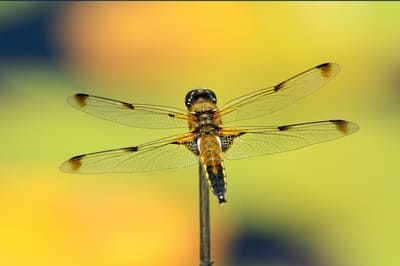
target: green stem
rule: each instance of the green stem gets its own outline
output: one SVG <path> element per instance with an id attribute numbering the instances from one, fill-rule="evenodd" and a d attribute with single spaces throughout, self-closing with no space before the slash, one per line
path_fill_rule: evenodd
<path id="1" fill-rule="evenodd" d="M 210 266 L 214 263 L 211 261 L 210 234 L 210 222 L 209 199 L 209 190 L 207 181 L 205 176 L 203 170 L 201 163 L 199 163 L 199 189 L 200 195 L 199 199 L 200 209 L 200 266 Z"/>

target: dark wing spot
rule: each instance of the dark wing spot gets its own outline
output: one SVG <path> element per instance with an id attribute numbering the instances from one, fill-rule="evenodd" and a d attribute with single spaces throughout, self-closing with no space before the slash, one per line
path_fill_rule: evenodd
<path id="1" fill-rule="evenodd" d="M 133 105 L 129 103 L 121 102 L 121 104 L 125 107 L 129 109 L 132 109 L 133 111 L 134 107 Z"/>
<path id="2" fill-rule="evenodd" d="M 346 135 L 350 133 L 349 126 L 348 128 L 349 123 L 347 121 L 343 120 L 330 120 L 331 123 L 335 124 L 335 125 L 337 129 L 338 130 L 344 134 L 346 134 Z"/>
<path id="3" fill-rule="evenodd" d="M 315 67 L 321 70 L 321 75 L 326 78 L 329 78 L 331 76 L 332 64 L 330 63 L 326 63 L 322 64 Z"/>
<path id="4" fill-rule="evenodd" d="M 76 93 L 74 97 L 78 105 L 82 108 L 86 106 L 86 99 L 90 96 L 87 94 L 78 93 L 77 95 Z"/>
<path id="5" fill-rule="evenodd" d="M 74 171 L 78 171 L 81 166 L 82 163 L 81 160 L 85 155 L 78 155 L 73 157 L 68 161 L 70 165 L 71 170 Z"/>
<path id="6" fill-rule="evenodd" d="M 138 147 L 136 146 L 131 147 L 125 148 L 125 151 L 130 152 L 134 152 L 138 151 Z"/>
<path id="7" fill-rule="evenodd" d="M 168 116 L 173 118 L 174 117 L 176 116 L 174 114 L 170 114 L 169 112 Z"/>
<path id="8" fill-rule="evenodd" d="M 280 131 L 284 131 L 288 130 L 293 126 L 289 125 L 286 125 L 282 126 L 278 126 L 278 128 Z"/>
<path id="9" fill-rule="evenodd" d="M 276 92 L 280 90 L 283 86 L 285 82 L 282 82 L 274 86 L 274 91 Z"/>

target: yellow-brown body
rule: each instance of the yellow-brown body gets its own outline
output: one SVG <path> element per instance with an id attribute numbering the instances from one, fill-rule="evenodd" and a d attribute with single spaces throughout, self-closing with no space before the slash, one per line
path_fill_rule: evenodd
<path id="1" fill-rule="evenodd" d="M 191 92 L 197 92 L 197 98 L 193 99 L 187 106 L 190 113 L 189 122 L 189 130 L 194 133 L 196 137 L 197 147 L 199 159 L 211 190 L 217 197 L 220 203 L 226 202 L 225 197 L 227 181 L 226 180 L 226 175 L 224 166 L 221 142 L 219 135 L 220 127 L 222 123 L 216 112 L 217 108 L 215 103 L 207 97 L 208 90 L 204 89 L 199 89 Z"/>

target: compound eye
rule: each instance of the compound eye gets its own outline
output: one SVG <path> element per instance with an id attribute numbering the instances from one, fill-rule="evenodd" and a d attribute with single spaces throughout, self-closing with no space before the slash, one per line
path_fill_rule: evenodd
<path id="1" fill-rule="evenodd" d="M 218 103 L 217 102 L 217 100 L 215 94 L 212 94 L 212 95 L 211 99 L 214 104 Z"/>
<path id="2" fill-rule="evenodd" d="M 217 103 L 217 101 L 216 96 L 214 92 L 210 90 L 207 90 L 207 96 L 210 101 L 215 104 Z"/>
<path id="3" fill-rule="evenodd" d="M 194 96 L 195 96 L 196 93 L 197 95 L 197 91 L 195 90 L 191 90 L 193 91 L 189 91 L 186 96 L 185 99 L 185 104 L 188 108 L 189 107 L 192 105 Z"/>

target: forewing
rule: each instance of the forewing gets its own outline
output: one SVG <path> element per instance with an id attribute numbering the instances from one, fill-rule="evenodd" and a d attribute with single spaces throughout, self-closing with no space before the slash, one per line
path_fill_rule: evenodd
<path id="1" fill-rule="evenodd" d="M 74 173 L 116 173 L 139 172 L 150 171 L 164 169 L 188 167 L 197 163 L 199 158 L 195 155 L 193 148 L 196 144 L 191 133 L 188 133 L 182 136 L 172 137 L 151 142 L 138 146 L 110 150 L 97 152 L 75 156 L 63 163 L 60 168 L 63 172 Z"/>
<path id="2" fill-rule="evenodd" d="M 135 127 L 150 128 L 171 128 L 188 127 L 187 117 L 188 117 L 186 112 L 180 109 L 171 107 L 156 105 L 136 104 L 119 101 L 102 97 L 79 93 L 69 97 L 68 102 L 74 107 L 80 110 L 98 117 L 108 120 Z"/>
<path id="3" fill-rule="evenodd" d="M 221 131 L 221 135 L 231 140 L 225 153 L 224 157 L 227 159 L 238 159 L 250 157 L 270 154 L 297 149 L 314 144 L 331 140 L 352 134 L 358 130 L 358 126 L 354 123 L 342 120 L 328 120 L 326 121 L 313 122 L 273 127 L 254 127 L 242 128 L 238 127 L 234 129 L 225 129 Z"/>
<path id="4" fill-rule="evenodd" d="M 220 108 L 219 113 L 224 123 L 248 119 L 268 114 L 280 110 L 310 94 L 311 94 L 317 90 L 333 78 L 340 70 L 339 64 L 331 63 L 325 63 L 312 68 L 274 86 L 256 91 L 235 99 L 227 103 Z"/>

